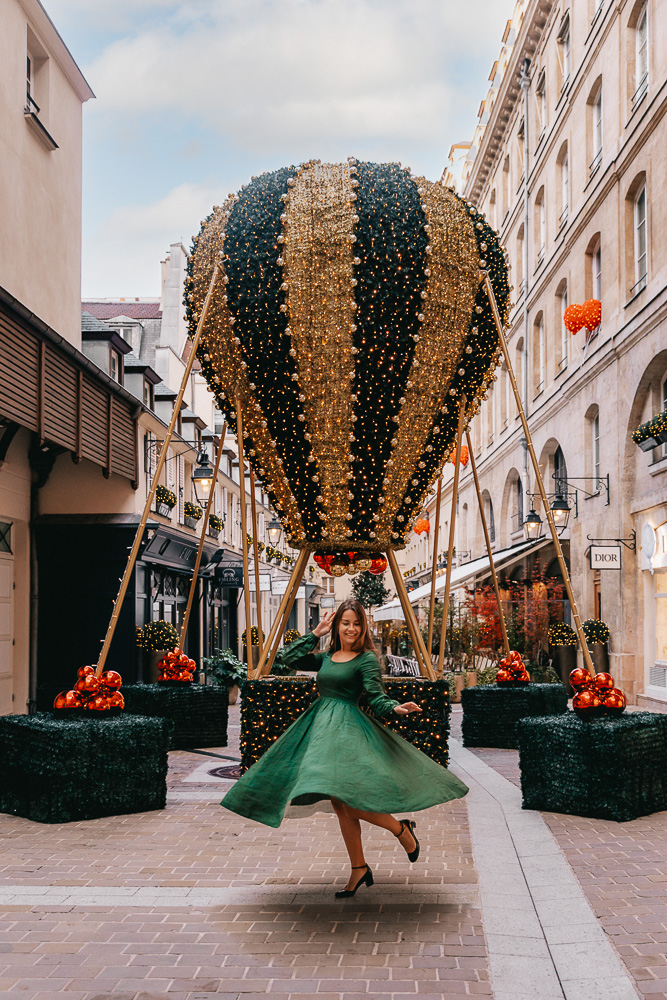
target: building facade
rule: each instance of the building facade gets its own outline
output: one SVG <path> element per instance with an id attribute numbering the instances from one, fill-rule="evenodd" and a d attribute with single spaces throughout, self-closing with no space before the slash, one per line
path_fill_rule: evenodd
<path id="1" fill-rule="evenodd" d="M 563 499 L 572 510 L 562 540 L 582 618 L 603 618 L 611 628 L 611 669 L 619 684 L 638 704 L 667 710 L 667 453 L 664 444 L 643 452 L 631 439 L 635 427 L 667 408 L 667 328 L 666 181 L 662 162 L 666 145 L 667 37 L 661 27 L 667 15 L 665 0 L 520 0 L 508 25 L 470 148 L 462 167 L 461 192 L 498 230 L 510 264 L 514 291 L 508 338 L 509 349 L 550 502 Z M 539 554 L 518 553 L 514 561 L 506 550 L 523 542 L 523 523 L 532 506 L 545 521 L 504 363 L 496 382 L 470 428 L 493 545 L 505 561 L 507 573 L 526 574 L 537 555 L 550 574 L 557 574 L 553 548 L 544 539 Z M 484 553 L 484 539 L 469 465 L 461 474 L 456 534 L 458 562 L 466 564 Z M 598 327 L 572 334 L 564 327 L 563 314 L 569 304 L 599 299 L 603 316 Z M 407 554 L 406 571 L 414 579 L 430 565 L 425 541 L 414 540 Z M 451 499 L 451 465 L 445 475 L 439 560 L 444 556 Z M 611 547 L 613 569 L 592 565 L 597 545 Z M 443 184 L 455 183 L 451 169 L 443 175 Z"/>

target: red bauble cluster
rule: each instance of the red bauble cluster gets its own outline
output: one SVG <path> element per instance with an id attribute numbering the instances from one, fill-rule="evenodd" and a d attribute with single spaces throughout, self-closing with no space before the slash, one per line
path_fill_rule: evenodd
<path id="1" fill-rule="evenodd" d="M 105 671 L 98 677 L 93 666 L 80 667 L 77 673 L 77 680 L 73 689 L 59 693 L 54 700 L 54 709 L 60 710 L 83 709 L 94 712 L 104 712 L 113 709 L 123 709 L 125 704 L 123 695 L 120 691 L 122 683 L 121 675 L 117 671 L 111 670 Z"/>
<path id="2" fill-rule="evenodd" d="M 500 685 L 507 684 L 530 683 L 530 676 L 524 664 L 520 653 L 515 650 L 511 650 L 508 656 L 501 659 L 496 677 L 496 683 Z"/>
<path id="3" fill-rule="evenodd" d="M 614 686 L 614 679 L 609 673 L 601 672 L 593 676 L 584 668 L 577 668 L 571 672 L 569 679 L 571 685 L 575 690 L 573 701 L 573 708 L 580 718 L 589 719 L 599 715 L 613 716 L 620 715 L 626 707 L 627 701 L 625 694 L 619 689 Z"/>
<path id="4" fill-rule="evenodd" d="M 196 662 L 185 654 L 179 648 L 173 651 L 168 652 L 158 665 L 159 671 L 158 682 L 177 681 L 175 682 L 190 683 L 193 681 L 193 674 L 196 668 Z"/>
<path id="5" fill-rule="evenodd" d="M 415 522 L 413 530 L 416 534 L 420 534 L 423 532 L 430 533 L 430 521 L 426 518 L 418 518 Z"/>
<path id="6" fill-rule="evenodd" d="M 343 575 L 339 572 L 331 573 L 331 565 L 336 559 L 338 564 L 344 563 L 343 573 L 348 572 L 347 566 L 353 571 L 367 571 L 374 575 L 379 575 L 385 572 L 388 564 L 385 556 L 374 557 L 369 554 L 359 553 L 350 551 L 346 553 L 316 553 L 312 556 L 314 561 L 328 576 Z"/>
<path id="7" fill-rule="evenodd" d="M 575 334 L 584 327 L 591 333 L 601 322 L 601 302 L 596 299 L 591 299 L 585 301 L 582 305 L 574 303 L 568 306 L 563 315 L 563 321 L 566 328 L 573 334 Z"/>

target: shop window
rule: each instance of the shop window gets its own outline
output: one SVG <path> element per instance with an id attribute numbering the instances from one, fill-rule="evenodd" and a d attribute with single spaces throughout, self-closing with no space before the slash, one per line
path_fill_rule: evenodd
<path id="1" fill-rule="evenodd" d="M 650 671 L 650 685 L 658 687 L 667 688 L 667 570 L 659 570 L 654 573 L 654 610 L 655 632 L 655 662 Z"/>

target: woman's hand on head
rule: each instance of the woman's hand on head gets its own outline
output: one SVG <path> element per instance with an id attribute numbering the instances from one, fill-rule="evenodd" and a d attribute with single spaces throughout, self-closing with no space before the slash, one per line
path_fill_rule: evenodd
<path id="1" fill-rule="evenodd" d="M 331 629 L 332 623 L 336 612 L 331 611 L 324 614 L 321 620 L 313 630 L 314 635 L 319 638 L 329 633 Z"/>
<path id="2" fill-rule="evenodd" d="M 402 715 L 406 715 L 415 712 L 421 713 L 422 709 L 414 702 L 408 702 L 395 706 L 393 710 L 395 714 Z"/>

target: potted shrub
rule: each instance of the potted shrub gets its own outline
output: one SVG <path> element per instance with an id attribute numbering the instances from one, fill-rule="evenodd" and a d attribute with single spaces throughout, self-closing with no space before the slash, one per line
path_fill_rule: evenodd
<path id="1" fill-rule="evenodd" d="M 577 634 L 570 626 L 563 622 L 556 622 L 550 626 L 548 633 L 548 642 L 553 651 L 553 659 L 554 667 L 567 691 L 570 697 L 574 692 L 569 682 L 570 674 L 577 664 Z"/>
<path id="2" fill-rule="evenodd" d="M 158 663 L 167 653 L 176 649 L 180 641 L 180 634 L 177 628 L 172 624 L 161 620 L 148 622 L 141 628 L 137 628 L 137 646 L 143 649 L 145 654 L 144 671 L 145 682 L 152 683 L 157 682 L 159 672 Z"/>
<path id="3" fill-rule="evenodd" d="M 609 652 L 608 645 L 610 638 L 610 631 L 608 625 L 603 621 L 595 619 L 588 619 L 582 623 L 582 628 L 597 672 L 609 672 Z"/>
<path id="4" fill-rule="evenodd" d="M 209 533 L 212 537 L 217 538 L 224 527 L 224 520 L 216 514 L 210 514 L 208 527 Z"/>
<path id="5" fill-rule="evenodd" d="M 177 498 L 175 493 L 163 485 L 158 485 L 155 493 L 156 513 L 165 517 L 170 517 L 173 508 L 177 502 Z"/>
<path id="6" fill-rule="evenodd" d="M 247 667 L 238 658 L 230 648 L 216 651 L 214 656 L 203 660 L 204 667 L 206 674 L 216 685 L 229 688 L 229 704 L 233 705 L 237 702 L 241 683 L 247 678 Z"/>
<path id="7" fill-rule="evenodd" d="M 251 633 L 251 649 L 248 651 L 246 630 L 243 631 L 242 636 L 242 641 L 246 654 L 246 664 L 252 660 L 253 666 L 257 666 L 259 659 L 259 635 L 257 626 L 252 626 L 250 631 Z M 264 632 L 262 630 L 262 640 L 264 643 L 265 637 Z"/>
<path id="8" fill-rule="evenodd" d="M 632 435 L 633 441 L 644 451 L 649 451 L 663 443 L 667 443 L 667 411 L 663 411 L 648 421 L 636 428 Z"/>
<path id="9" fill-rule="evenodd" d="M 203 510 L 199 505 L 189 502 L 185 502 L 184 507 L 184 521 L 185 525 L 191 528 L 196 528 L 199 521 L 203 515 Z"/>

